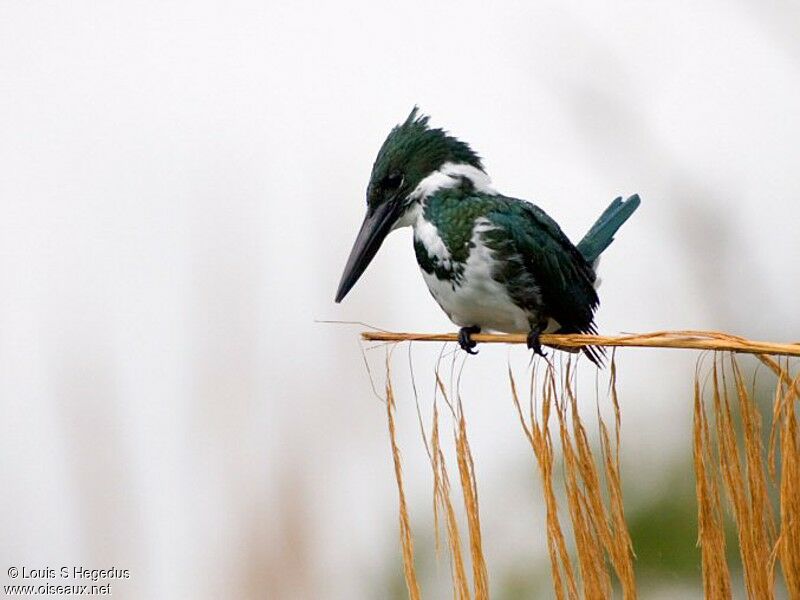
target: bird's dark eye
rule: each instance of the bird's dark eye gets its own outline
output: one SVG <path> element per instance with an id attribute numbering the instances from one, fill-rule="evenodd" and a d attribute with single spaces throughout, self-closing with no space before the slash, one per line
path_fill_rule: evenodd
<path id="1" fill-rule="evenodd" d="M 401 186 L 403 179 L 403 174 L 397 171 L 394 171 L 385 177 L 384 182 L 384 188 L 388 190 L 395 190 Z"/>

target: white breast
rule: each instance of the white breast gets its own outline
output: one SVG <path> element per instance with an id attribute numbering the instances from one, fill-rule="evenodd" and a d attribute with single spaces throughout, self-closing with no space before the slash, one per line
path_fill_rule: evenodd
<path id="1" fill-rule="evenodd" d="M 422 272 L 431 294 L 454 323 L 460 326 L 479 326 L 483 329 L 505 332 L 527 332 L 530 328 L 528 314 L 513 302 L 503 286 L 493 279 L 495 259 L 491 250 L 483 244 L 481 233 L 493 227 L 489 221 L 483 218 L 476 220 L 471 240 L 473 245 L 459 283 L 438 279 L 435 274 Z M 450 254 L 435 227 L 420 215 L 414 227 L 415 238 L 424 245 L 430 255 L 438 258 L 442 266 L 450 267 Z"/>

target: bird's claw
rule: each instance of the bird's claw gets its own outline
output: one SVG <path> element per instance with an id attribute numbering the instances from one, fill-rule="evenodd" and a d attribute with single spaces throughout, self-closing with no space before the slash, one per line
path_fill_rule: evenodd
<path id="1" fill-rule="evenodd" d="M 459 330 L 458 341 L 460 348 L 469 354 L 475 355 L 479 352 L 473 349 L 478 345 L 476 341 L 472 340 L 471 335 L 480 332 L 480 328 L 476 326 L 469 327 L 463 327 Z"/>
<path id="2" fill-rule="evenodd" d="M 535 328 L 530 331 L 527 337 L 527 347 L 533 350 L 535 354 L 540 355 L 538 356 L 546 357 L 547 355 L 542 349 L 540 338 L 541 331 Z"/>

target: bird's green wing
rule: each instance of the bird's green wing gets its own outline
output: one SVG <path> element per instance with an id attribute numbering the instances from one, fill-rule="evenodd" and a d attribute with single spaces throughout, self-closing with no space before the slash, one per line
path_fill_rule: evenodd
<path id="1" fill-rule="evenodd" d="M 526 301 L 526 295 L 531 296 L 538 290 L 541 306 L 545 313 L 559 323 L 563 333 L 594 332 L 593 313 L 599 302 L 594 286 L 595 275 L 591 267 L 554 221 L 543 211 L 534 205 L 524 201 L 509 198 L 487 216 L 495 228 L 486 232 L 487 243 L 506 259 L 516 254 L 511 264 L 517 262 L 526 270 L 524 274 L 517 274 L 516 278 L 522 282 L 525 278 L 521 275 L 527 275 L 528 283 L 532 279 L 537 290 L 530 289 L 530 284 L 509 287 L 516 296 L 514 300 L 524 306 Z"/>

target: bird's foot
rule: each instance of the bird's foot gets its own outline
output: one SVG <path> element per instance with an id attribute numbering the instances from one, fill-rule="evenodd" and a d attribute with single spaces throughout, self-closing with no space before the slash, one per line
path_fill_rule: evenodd
<path id="1" fill-rule="evenodd" d="M 540 340 L 540 335 L 542 331 L 540 327 L 533 327 L 530 331 L 527 337 L 527 347 L 533 350 L 535 354 L 544 357 L 548 355 L 542 351 L 542 346 Z"/>
<path id="2" fill-rule="evenodd" d="M 460 348 L 469 354 L 477 354 L 478 352 L 474 349 L 477 344 L 470 336 L 475 333 L 480 333 L 481 329 L 477 326 L 470 326 L 468 327 L 463 327 L 459 330 L 458 341 Z"/>

